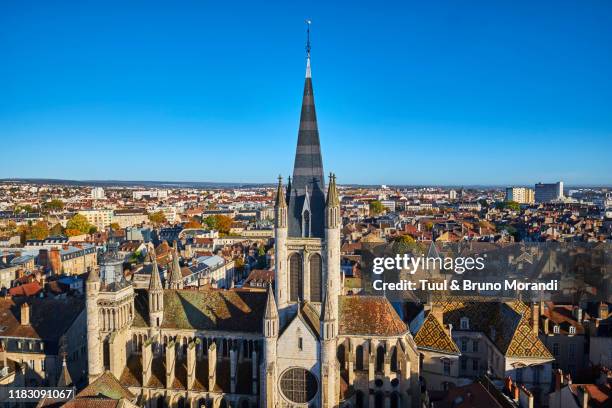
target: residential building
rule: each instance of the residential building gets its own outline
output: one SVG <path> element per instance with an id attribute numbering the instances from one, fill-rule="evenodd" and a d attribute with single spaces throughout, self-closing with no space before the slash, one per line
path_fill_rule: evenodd
<path id="1" fill-rule="evenodd" d="M 564 182 L 560 181 L 555 183 L 539 183 L 535 184 L 535 203 L 546 203 L 555 201 L 560 200 L 564 198 L 563 183 Z"/>
<path id="2" fill-rule="evenodd" d="M 505 201 L 511 201 L 516 202 L 520 204 L 531 204 L 535 203 L 535 195 L 534 190 L 529 188 L 523 187 L 507 187 L 506 190 L 506 194 Z"/>

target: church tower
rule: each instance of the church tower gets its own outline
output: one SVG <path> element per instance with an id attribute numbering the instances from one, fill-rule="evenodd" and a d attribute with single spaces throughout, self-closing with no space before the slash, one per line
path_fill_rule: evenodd
<path id="1" fill-rule="evenodd" d="M 292 177 L 289 178 L 286 192 L 279 176 L 275 200 L 275 284 L 276 304 L 269 290 L 264 330 L 265 336 L 265 370 L 262 374 L 266 379 L 264 402 L 266 406 L 292 406 L 296 404 L 320 408 L 334 408 L 338 406 L 340 379 L 336 350 L 338 341 L 339 313 L 338 298 L 342 291 L 340 260 L 341 227 L 340 204 L 335 175 L 330 175 L 326 197 L 326 192 L 321 151 L 314 99 L 310 54 L 310 38 L 307 43 L 306 70 L 296 151 Z M 295 378 L 301 378 L 299 393 L 295 385 Z M 273 316 L 268 314 L 272 310 L 278 311 Z M 269 393 L 279 388 L 280 392 Z"/>
<path id="2" fill-rule="evenodd" d="M 266 307 L 264 317 L 264 326 L 263 331 L 265 339 L 264 346 L 264 354 L 265 358 L 262 367 L 262 372 L 260 377 L 264 379 L 261 395 L 262 406 L 271 408 L 276 406 L 275 401 L 277 377 L 277 366 L 276 362 L 277 350 L 277 344 L 280 322 L 276 303 L 274 297 L 274 293 L 270 285 L 268 285 Z"/>
<path id="3" fill-rule="evenodd" d="M 170 266 L 170 270 L 169 277 L 166 283 L 166 287 L 169 289 L 183 289 L 183 281 L 181 269 L 179 261 L 178 245 L 176 240 L 173 244 L 172 263 Z"/>
<path id="4" fill-rule="evenodd" d="M 87 283 L 87 310 L 88 328 L 87 332 L 88 340 L 89 378 L 90 383 L 106 370 L 110 370 L 118 379 L 126 365 L 127 347 L 129 336 L 129 332 L 134 316 L 134 290 L 132 285 L 126 281 L 123 272 L 123 260 L 118 253 L 119 244 L 114 240 L 112 229 L 110 229 L 106 251 L 99 259 L 99 276 L 97 271 L 91 271 Z"/>
<path id="5" fill-rule="evenodd" d="M 103 369 L 101 357 L 102 353 L 101 340 L 99 330 L 99 326 L 100 322 L 98 306 L 98 296 L 100 288 L 100 277 L 97 269 L 93 268 L 90 272 L 86 282 L 86 301 L 87 323 L 87 340 L 88 362 L 88 373 L 89 383 L 93 382 L 99 375 L 103 373 Z"/>
<path id="6" fill-rule="evenodd" d="M 150 254 L 152 261 L 152 268 L 148 291 L 149 324 L 152 329 L 161 327 L 163 319 L 164 307 L 164 290 L 162 285 L 158 266 L 156 256 L 153 248 Z"/>

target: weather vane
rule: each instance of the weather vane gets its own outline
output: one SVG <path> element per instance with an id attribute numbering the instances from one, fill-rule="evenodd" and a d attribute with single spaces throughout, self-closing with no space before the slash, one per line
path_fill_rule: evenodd
<path id="1" fill-rule="evenodd" d="M 311 47 L 310 42 L 310 27 L 311 23 L 312 23 L 310 19 L 306 19 L 305 22 L 307 25 L 307 42 L 306 47 L 307 55 L 309 58 L 310 54 Z"/>

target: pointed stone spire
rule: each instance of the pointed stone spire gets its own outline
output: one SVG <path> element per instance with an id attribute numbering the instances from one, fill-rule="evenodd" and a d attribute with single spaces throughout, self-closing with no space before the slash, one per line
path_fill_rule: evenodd
<path id="1" fill-rule="evenodd" d="M 310 230 L 308 236 L 322 238 L 324 234 L 325 181 L 323 175 L 323 167 L 314 99 L 310 65 L 310 41 L 308 37 L 307 46 L 306 76 L 305 80 L 297 145 L 294 163 L 293 175 L 288 203 L 289 209 L 288 219 L 289 237 L 305 237 L 303 230 L 302 212 L 307 187 L 310 195 Z M 310 24 L 307 20 L 308 28 L 308 35 Z"/>
<path id="2" fill-rule="evenodd" d="M 339 195 L 337 190 L 336 181 L 336 176 L 332 173 L 330 173 L 330 183 L 328 189 L 326 204 L 327 207 L 339 207 L 340 205 Z"/>
<path id="3" fill-rule="evenodd" d="M 276 196 L 275 201 L 275 207 L 278 208 L 283 208 L 287 206 L 286 204 L 286 200 L 284 191 L 282 183 L 282 178 L 279 174 L 278 181 L 278 183 Z"/>
<path id="4" fill-rule="evenodd" d="M 290 198 L 292 185 L 291 180 L 291 176 L 288 177 L 286 192 L 286 202 L 288 203 Z"/>
<path id="5" fill-rule="evenodd" d="M 68 369 L 67 368 L 66 360 L 66 356 L 64 352 L 62 366 L 62 370 L 59 377 L 57 385 L 57 387 L 68 387 L 74 384 L 72 380 Z"/>
<path id="6" fill-rule="evenodd" d="M 324 302 L 322 307 L 320 319 L 323 322 L 327 322 L 335 320 L 335 310 L 334 305 L 332 299 L 331 295 L 330 297 L 326 292 Z"/>
<path id="7" fill-rule="evenodd" d="M 183 289 L 183 282 L 180 264 L 179 261 L 178 246 L 177 241 L 174 241 L 173 246 L 173 251 L 172 255 L 173 261 L 170 268 L 170 275 L 168 281 L 168 288 L 173 289 Z"/>
<path id="8" fill-rule="evenodd" d="M 93 283 L 96 282 L 100 282 L 100 277 L 98 269 L 96 266 L 92 267 L 89 273 L 87 280 L 87 282 Z"/>
<path id="9" fill-rule="evenodd" d="M 278 312 L 276 302 L 274 296 L 274 292 L 272 289 L 272 284 L 269 284 L 267 290 L 267 296 L 265 312 L 264 317 L 266 319 L 278 319 Z"/>
<path id="10" fill-rule="evenodd" d="M 149 285 L 149 291 L 161 290 L 163 289 L 157 262 L 156 257 L 154 250 L 153 249 L 150 253 L 152 264 L 152 268 L 150 280 Z"/>
<path id="11" fill-rule="evenodd" d="M 330 182 L 328 190 L 327 197 L 325 212 L 325 227 L 327 232 L 331 229 L 339 229 L 341 226 L 340 205 L 340 201 L 338 192 L 336 184 L 336 179 L 335 175 L 330 173 Z"/>

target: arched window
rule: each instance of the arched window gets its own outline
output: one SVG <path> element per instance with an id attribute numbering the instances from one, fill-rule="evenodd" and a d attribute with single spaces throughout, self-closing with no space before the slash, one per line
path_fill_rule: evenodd
<path id="1" fill-rule="evenodd" d="M 392 352 L 390 366 L 391 371 L 396 372 L 398 371 L 398 358 L 397 347 L 392 348 Z"/>
<path id="2" fill-rule="evenodd" d="M 574 326 L 570 326 L 569 330 L 569 334 L 575 334 L 576 332 L 576 328 Z"/>
<path id="3" fill-rule="evenodd" d="M 303 299 L 303 267 L 302 258 L 299 253 L 295 253 L 291 255 L 289 262 L 290 266 L 290 301 L 298 301 L 298 299 Z"/>
<path id="4" fill-rule="evenodd" d="M 384 397 L 383 393 L 379 391 L 375 395 L 375 405 L 374 403 L 375 408 L 383 408 L 384 402 Z"/>
<path id="5" fill-rule="evenodd" d="M 376 371 L 378 372 L 382 372 L 383 370 L 384 364 L 385 350 L 383 345 L 379 345 L 376 352 Z"/>
<path id="6" fill-rule="evenodd" d="M 321 302 L 322 300 L 321 288 L 322 270 L 322 262 L 320 254 L 314 254 L 309 258 L 310 270 L 310 301 L 315 302 Z"/>
<path id="7" fill-rule="evenodd" d="M 306 210 L 305 209 L 302 215 L 302 223 L 303 221 L 302 230 L 302 236 L 305 237 L 310 237 L 311 235 L 311 226 L 310 215 L 310 211 Z"/>
<path id="8" fill-rule="evenodd" d="M 390 406 L 392 408 L 400 408 L 400 397 L 398 393 L 397 392 L 393 392 L 391 395 L 390 402 L 391 403 Z"/>
<path id="9" fill-rule="evenodd" d="M 555 325 L 553 328 L 554 335 L 555 334 L 559 334 L 560 330 L 559 329 L 559 325 Z"/>
<path id="10" fill-rule="evenodd" d="M 363 346 L 359 345 L 356 349 L 356 370 L 363 370 L 364 368 L 364 357 Z"/>
<path id="11" fill-rule="evenodd" d="M 340 365 L 340 369 L 343 370 L 344 370 L 345 362 L 345 358 L 346 350 L 344 344 L 340 344 L 338 347 L 337 352 L 337 358 Z"/>
<path id="12" fill-rule="evenodd" d="M 356 393 L 355 404 L 356 408 L 363 408 L 364 404 L 364 399 L 363 392 L 361 391 L 357 391 Z"/>

